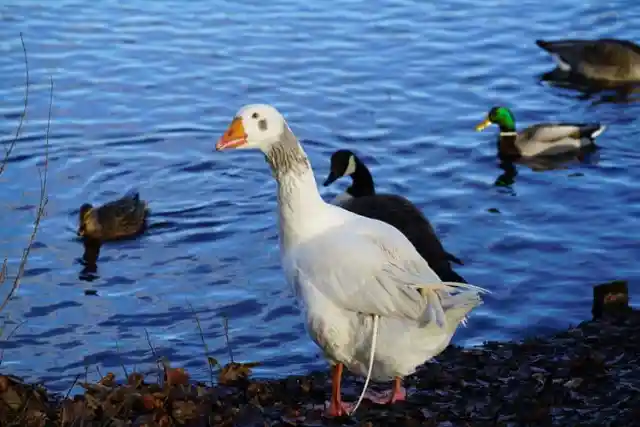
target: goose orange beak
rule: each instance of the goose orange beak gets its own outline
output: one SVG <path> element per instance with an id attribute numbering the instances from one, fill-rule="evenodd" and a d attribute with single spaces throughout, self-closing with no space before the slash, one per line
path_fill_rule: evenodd
<path id="1" fill-rule="evenodd" d="M 216 145 L 216 151 L 221 151 L 227 149 L 234 149 L 246 144 L 247 140 L 246 141 L 247 135 L 244 128 L 242 120 L 240 117 L 237 117 L 232 120 L 227 130 L 219 139 Z"/>

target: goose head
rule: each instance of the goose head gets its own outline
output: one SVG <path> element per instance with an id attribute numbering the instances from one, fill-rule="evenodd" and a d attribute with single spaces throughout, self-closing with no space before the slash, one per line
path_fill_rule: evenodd
<path id="1" fill-rule="evenodd" d="M 257 149 L 266 154 L 280 141 L 287 127 L 285 119 L 279 111 L 272 106 L 264 104 L 251 104 L 243 107 L 238 111 L 232 120 L 227 130 L 219 139 L 216 145 L 216 151 L 235 149 Z"/>
<path id="2" fill-rule="evenodd" d="M 354 174 L 357 170 L 358 160 L 355 154 L 349 150 L 342 149 L 334 152 L 331 157 L 330 172 L 323 184 L 325 186 L 327 186 L 334 182 L 341 177 L 350 176 Z"/>

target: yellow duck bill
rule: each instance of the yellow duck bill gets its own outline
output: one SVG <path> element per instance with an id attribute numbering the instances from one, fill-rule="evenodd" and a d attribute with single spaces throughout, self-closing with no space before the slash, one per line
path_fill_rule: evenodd
<path id="1" fill-rule="evenodd" d="M 482 122 L 475 126 L 476 131 L 481 131 L 488 127 L 493 123 L 487 118 Z"/>

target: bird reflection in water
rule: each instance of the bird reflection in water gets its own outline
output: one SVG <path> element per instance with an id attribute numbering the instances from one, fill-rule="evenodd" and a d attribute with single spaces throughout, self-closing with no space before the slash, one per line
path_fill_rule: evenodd
<path id="1" fill-rule="evenodd" d="M 636 83 L 630 83 L 616 84 L 605 82 L 589 80 L 581 76 L 564 71 L 559 68 L 556 68 L 551 71 L 543 73 L 539 77 L 539 83 L 570 90 L 578 93 L 577 98 L 582 101 L 587 101 L 591 100 L 593 105 L 603 104 L 603 103 L 626 104 L 634 103 L 640 101 L 640 84 Z"/>
<path id="2" fill-rule="evenodd" d="M 498 166 L 504 172 L 497 177 L 494 183 L 495 186 L 509 188 L 515 183 L 515 179 L 518 174 L 517 164 L 525 166 L 535 172 L 539 172 L 555 170 L 565 170 L 575 165 L 596 165 L 599 159 L 599 147 L 595 146 L 589 146 L 575 152 L 550 156 L 543 156 L 528 158 L 524 158 L 502 153 L 497 155 L 499 161 Z"/>
<path id="3" fill-rule="evenodd" d="M 80 261 L 80 263 L 84 266 L 79 275 L 80 280 L 91 282 L 100 277 L 97 274 L 97 261 L 100 252 L 101 242 L 93 239 L 83 238 L 84 253 Z"/>

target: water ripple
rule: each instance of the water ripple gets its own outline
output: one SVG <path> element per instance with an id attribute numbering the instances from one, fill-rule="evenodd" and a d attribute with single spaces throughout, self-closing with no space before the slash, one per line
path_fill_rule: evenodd
<path id="1" fill-rule="evenodd" d="M 537 77 L 552 68 L 551 59 L 534 44 L 535 38 L 634 36 L 640 8 L 626 0 L 598 4 L 561 0 L 554 8 L 529 0 L 519 2 L 458 0 L 442 3 L 396 0 L 368 3 L 352 0 L 298 3 L 291 0 L 224 2 L 212 9 L 210 2 L 140 2 L 62 0 L 50 3 L 10 0 L 0 5 L 0 98 L 0 143 L 11 141 L 22 110 L 25 71 L 18 33 L 23 32 L 29 56 L 31 87 L 27 121 L 5 173 L 0 178 L 0 210 L 13 226 L 0 228 L 0 246 L 13 272 L 29 235 L 38 198 L 47 117 L 49 75 L 55 83 L 49 171 L 49 204 L 20 289 L 4 314 L 6 332 L 25 320 L 9 341 L 1 343 L 6 367 L 16 374 L 38 379 L 63 392 L 88 365 L 99 364 L 102 370 L 155 364 L 145 333 L 158 353 L 187 368 L 199 380 L 209 376 L 192 304 L 214 358 L 227 360 L 222 318 L 227 316 L 234 357 L 263 361 L 257 375 L 281 376 L 326 366 L 304 330 L 298 309 L 283 278 L 278 259 L 274 184 L 260 154 L 245 152 L 217 155 L 214 142 L 242 103 L 269 102 L 280 108 L 307 149 L 319 181 L 327 174 L 330 153 L 337 148 L 354 148 L 371 167 L 380 191 L 400 192 L 425 210 L 447 247 L 466 263 L 458 270 L 472 282 L 495 292 L 454 339 L 469 346 L 490 339 L 517 338 L 588 318 L 592 283 L 620 278 L 630 279 L 632 298 L 638 296 L 637 231 L 640 215 L 638 141 L 640 105 L 582 101 L 574 92 L 541 84 Z M 608 124 L 598 161 L 540 173 L 518 164 L 511 188 L 493 185 L 504 174 L 495 157 L 495 130 L 477 134 L 472 128 L 495 103 L 511 106 L 521 126 L 542 120 L 601 121 Z M 84 202 L 101 203 L 136 187 L 152 208 L 148 232 L 139 239 L 105 245 L 90 280 L 83 273 L 82 246 L 74 235 L 79 206 Z M 321 192 L 328 198 L 348 185 L 341 182 Z"/>

